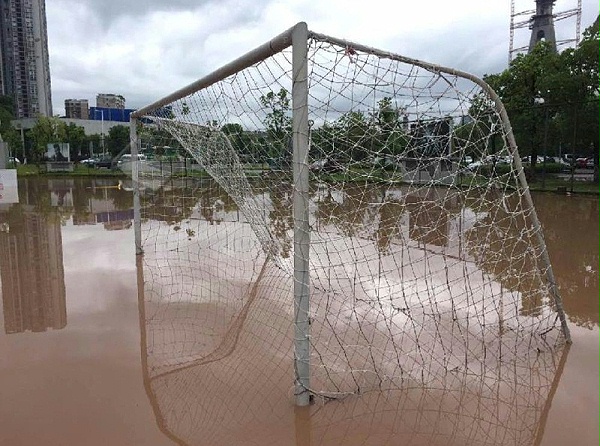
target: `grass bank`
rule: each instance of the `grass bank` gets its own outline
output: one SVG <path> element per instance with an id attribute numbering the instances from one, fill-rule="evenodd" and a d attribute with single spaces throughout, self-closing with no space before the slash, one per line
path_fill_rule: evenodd
<path id="1" fill-rule="evenodd" d="M 72 172 L 47 172 L 44 165 L 27 164 L 17 166 L 17 175 L 21 177 L 40 176 L 51 178 L 58 177 L 103 177 L 126 178 L 127 174 L 117 169 L 102 169 L 90 167 L 83 165 L 75 165 Z M 538 175 L 535 181 L 528 183 L 531 191 L 567 193 L 577 193 L 595 195 L 600 195 L 600 189 L 597 183 L 576 180 L 572 182 L 568 179 L 559 178 L 554 174 L 548 174 L 544 180 Z M 375 183 L 381 182 L 402 184 L 402 179 L 400 175 L 382 170 L 379 176 L 374 174 L 372 169 L 367 172 L 359 170 L 344 172 L 326 173 L 317 175 L 321 181 L 333 183 L 340 182 L 362 182 L 366 181 Z M 462 177 L 458 184 L 463 187 L 484 186 L 489 181 L 486 177 L 478 175 Z M 190 169 L 185 173 L 179 172 L 173 176 L 180 177 L 184 175 L 195 178 L 209 178 L 208 174 L 202 169 Z M 246 173 L 250 176 L 268 176 L 268 171 L 262 167 L 258 169 L 248 169 Z"/>
<path id="2" fill-rule="evenodd" d="M 119 178 L 128 176 L 118 169 L 102 169 L 90 167 L 83 165 L 74 165 L 73 171 L 57 172 L 47 172 L 44 165 L 26 164 L 28 165 L 21 165 L 17 166 L 17 176 L 20 177 L 41 176 L 48 177 L 117 177 Z"/>

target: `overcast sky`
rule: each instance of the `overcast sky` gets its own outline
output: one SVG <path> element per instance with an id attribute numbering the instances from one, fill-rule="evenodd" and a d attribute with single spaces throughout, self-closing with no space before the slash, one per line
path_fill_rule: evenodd
<path id="1" fill-rule="evenodd" d="M 506 68 L 508 59 L 510 12 L 510 0 L 404 0 L 159 0 L 51 0 L 46 2 L 49 40 L 50 65 L 54 113 L 64 115 L 64 99 L 88 99 L 93 107 L 97 93 L 113 93 L 125 96 L 127 108 L 140 108 L 194 81 L 267 41 L 300 21 L 305 21 L 311 30 L 415 58 L 468 71 L 480 75 L 499 72 Z M 583 0 L 582 31 L 595 20 L 599 8 L 597 0 Z M 557 39 L 573 38 L 575 34 L 575 18 L 557 22 Z M 529 31 L 525 28 L 515 32 L 515 47 L 528 44 Z M 575 7 L 577 0 L 556 0 L 555 13 Z M 516 0 L 516 12 L 535 8 L 534 0 Z"/>

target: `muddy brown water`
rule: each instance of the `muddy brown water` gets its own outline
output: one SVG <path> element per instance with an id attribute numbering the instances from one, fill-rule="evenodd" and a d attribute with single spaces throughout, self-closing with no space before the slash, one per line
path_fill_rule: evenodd
<path id="1" fill-rule="evenodd" d="M 267 408 L 250 415 L 261 422 L 249 427 L 236 422 L 249 414 L 211 404 L 214 399 L 234 399 L 237 383 L 223 383 L 227 363 L 216 361 L 208 376 L 198 376 L 193 367 L 181 373 L 179 379 L 156 389 L 148 378 L 143 350 L 144 330 L 140 330 L 136 261 L 132 225 L 131 193 L 115 180 L 44 180 L 32 179 L 19 182 L 19 204 L 0 204 L 0 274 L 2 306 L 0 316 L 0 445 L 127 445 L 214 444 L 202 441 L 202 432 L 187 436 L 174 428 L 169 413 L 187 413 L 181 426 L 192 426 L 203 420 L 204 438 L 216 438 L 212 431 L 229 430 L 229 444 L 264 444 L 279 445 L 346 444 L 376 445 L 383 444 L 462 444 L 458 438 L 434 436 L 422 426 L 434 426 L 441 431 L 454 432 L 453 417 L 437 413 L 434 394 L 424 396 L 416 388 L 401 395 L 384 397 L 374 393 L 336 407 L 330 404 L 310 410 L 295 410 L 288 399 L 265 398 Z M 536 418 L 533 441 L 519 442 L 519 433 L 509 432 L 504 444 L 566 445 L 598 445 L 598 349 L 599 345 L 598 284 L 598 198 L 538 193 L 534 197 L 574 341 Z M 419 401 L 419 412 L 406 412 L 402 421 L 392 415 L 406 400 Z M 494 415 L 484 413 L 472 422 L 493 430 Z M 257 380 L 258 393 L 269 394 L 269 382 Z M 485 438 L 474 437 L 474 444 L 487 444 Z M 323 419 L 332 420 L 330 426 L 322 429 Z M 475 404 L 465 395 L 464 405 Z"/>

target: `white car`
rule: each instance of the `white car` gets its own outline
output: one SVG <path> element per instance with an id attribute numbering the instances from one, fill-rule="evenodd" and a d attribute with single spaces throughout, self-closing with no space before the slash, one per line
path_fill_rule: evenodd
<path id="1" fill-rule="evenodd" d="M 120 158 L 117 163 L 117 166 L 121 166 L 123 163 L 127 163 L 132 161 L 132 155 L 130 154 L 125 154 L 120 157 Z M 147 157 L 143 154 L 137 154 L 137 160 L 140 161 L 146 161 Z"/>
<path id="2" fill-rule="evenodd" d="M 476 170 L 482 166 L 486 165 L 484 164 L 487 164 L 480 160 L 479 160 L 468 164 L 466 167 L 468 170 L 472 171 Z"/>

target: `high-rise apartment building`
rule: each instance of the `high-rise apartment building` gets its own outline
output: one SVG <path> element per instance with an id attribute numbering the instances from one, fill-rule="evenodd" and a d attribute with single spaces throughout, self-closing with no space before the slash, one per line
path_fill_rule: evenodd
<path id="1" fill-rule="evenodd" d="M 125 99 L 122 95 L 108 94 L 97 94 L 96 99 L 96 107 L 101 108 L 125 109 Z"/>
<path id="2" fill-rule="evenodd" d="M 66 118 L 79 119 L 89 119 L 89 105 L 87 99 L 66 99 L 64 103 L 65 105 L 65 114 Z"/>
<path id="3" fill-rule="evenodd" d="M 47 29 L 45 7 L 45 0 L 0 0 L 0 93 L 13 97 L 16 118 L 23 118 L 52 115 L 52 108 Z"/>
<path id="4" fill-rule="evenodd" d="M 6 334 L 20 333 L 25 331 L 42 332 L 49 328 L 62 329 L 67 325 L 66 294 L 64 274 L 61 226 L 60 221 L 19 205 L 15 205 L 21 207 L 20 211 L 12 216 L 7 212 L 0 212 L 0 222 L 10 223 L 10 231 L 0 231 L 0 272 L 1 292 L 4 321 L 4 329 Z"/>

